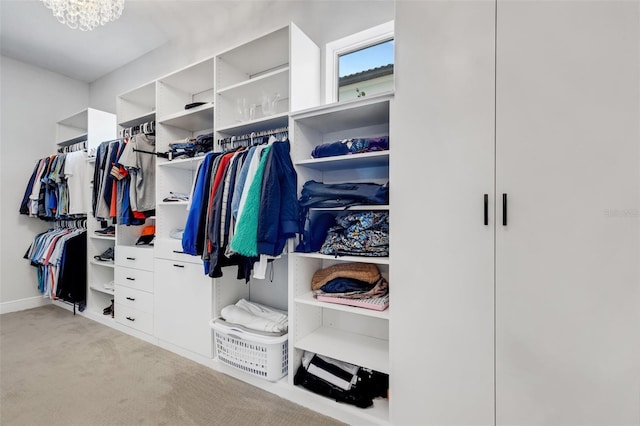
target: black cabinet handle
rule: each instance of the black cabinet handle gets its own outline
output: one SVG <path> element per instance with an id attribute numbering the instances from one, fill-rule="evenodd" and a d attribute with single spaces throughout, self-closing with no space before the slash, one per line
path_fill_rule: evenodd
<path id="1" fill-rule="evenodd" d="M 126 299 L 131 301 L 135 301 L 135 298 L 127 297 L 126 298 Z"/>
<path id="2" fill-rule="evenodd" d="M 173 253 L 182 254 L 183 254 L 186 252 L 178 250 L 173 250 Z"/>
<path id="3" fill-rule="evenodd" d="M 127 260 L 130 260 L 135 261 L 136 259 L 137 258 L 130 257 L 126 257 Z"/>
<path id="4" fill-rule="evenodd" d="M 126 319 L 133 322 L 135 321 L 135 318 L 134 318 L 127 316 Z"/>
<path id="5" fill-rule="evenodd" d="M 173 264 L 174 267 L 184 268 L 184 265 L 177 264 Z"/>
<path id="6" fill-rule="evenodd" d="M 507 226 L 507 194 L 505 193 L 502 194 L 503 210 L 503 219 L 502 217 L 503 226 Z"/>
<path id="7" fill-rule="evenodd" d="M 484 194 L 484 205 L 483 209 L 484 219 L 484 225 L 488 225 L 488 194 Z"/>
<path id="8" fill-rule="evenodd" d="M 135 278 L 130 277 L 126 277 L 126 279 L 131 281 L 135 281 Z"/>

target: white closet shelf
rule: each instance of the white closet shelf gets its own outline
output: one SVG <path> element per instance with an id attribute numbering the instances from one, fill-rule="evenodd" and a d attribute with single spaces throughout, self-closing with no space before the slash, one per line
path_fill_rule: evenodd
<path id="1" fill-rule="evenodd" d="M 340 410 L 356 416 L 361 419 L 361 424 L 369 424 L 373 425 L 384 424 L 389 421 L 389 400 L 382 398 L 377 398 L 373 399 L 374 405 L 365 409 L 362 409 L 352 405 L 334 402 Z M 325 401 L 330 399 L 322 395 L 314 393 L 301 386 L 295 386 L 296 389 L 305 394 L 306 397 L 319 400 L 320 401 Z"/>
<path id="2" fill-rule="evenodd" d="M 228 86 L 217 91 L 217 94 L 224 96 L 230 99 L 237 99 L 243 97 L 255 98 L 257 88 L 252 86 L 258 85 L 260 90 L 265 92 L 265 94 L 270 95 L 275 91 L 279 92 L 282 98 L 288 97 L 289 66 L 287 65 L 281 68 L 265 73 L 253 78 Z M 283 96 L 285 91 L 288 96 Z M 258 92 L 258 96 L 262 95 Z"/>
<path id="3" fill-rule="evenodd" d="M 73 137 L 57 142 L 58 147 L 59 146 L 67 146 L 75 144 L 80 142 L 87 141 L 88 137 L 88 133 L 84 132 L 86 133 L 79 134 L 78 136 Z"/>
<path id="4" fill-rule="evenodd" d="M 301 166 L 322 171 L 345 170 L 354 168 L 375 167 L 380 167 L 389 166 L 389 151 L 372 152 L 357 154 L 336 156 L 302 160 L 295 162 L 295 166 Z"/>
<path id="5" fill-rule="evenodd" d="M 95 284 L 93 284 L 89 286 L 89 288 L 95 291 L 110 295 L 114 296 L 115 292 L 113 289 L 111 290 L 106 289 L 102 286 Z"/>
<path id="6" fill-rule="evenodd" d="M 181 169 L 194 171 L 198 168 L 198 164 L 204 159 L 204 156 L 198 156 L 200 157 L 195 157 L 179 159 L 174 160 L 170 161 L 162 161 L 164 162 L 157 161 L 157 166 L 162 167 Z"/>
<path id="7" fill-rule="evenodd" d="M 322 208 L 321 207 L 315 208 L 310 208 L 309 211 L 385 211 L 389 210 L 389 205 L 358 205 L 354 206 L 344 207 Z"/>
<path id="8" fill-rule="evenodd" d="M 295 112 L 291 116 L 298 123 L 315 129 L 321 133 L 331 133 L 355 128 L 372 126 L 389 122 L 389 102 L 393 97 L 393 93 L 386 93 L 377 95 L 360 98 L 352 100 L 315 107 Z"/>
<path id="9" fill-rule="evenodd" d="M 314 258 L 318 259 L 335 261 L 352 262 L 369 263 L 387 265 L 389 264 L 389 257 L 377 257 L 355 256 L 337 256 L 320 254 L 319 252 L 305 253 L 294 252 L 289 255 L 310 258 Z"/>
<path id="10" fill-rule="evenodd" d="M 250 121 L 242 122 L 216 129 L 217 132 L 228 135 L 240 135 L 258 131 L 284 127 L 288 126 L 289 115 L 286 112 Z"/>
<path id="11" fill-rule="evenodd" d="M 187 206 L 188 202 L 189 201 L 176 201 L 168 202 L 160 201 L 162 202 L 158 202 L 158 206 Z"/>
<path id="12" fill-rule="evenodd" d="M 293 344 L 298 349 L 305 350 L 323 355 L 339 360 L 347 362 L 384 373 L 389 374 L 389 344 L 388 340 L 379 339 L 338 329 L 327 327 L 321 327 Z"/>
<path id="13" fill-rule="evenodd" d="M 389 319 L 389 308 L 383 311 L 379 311 L 368 309 L 338 304 L 322 302 L 319 301 L 314 297 L 312 291 L 295 298 L 296 303 L 320 307 L 322 308 L 345 312 L 387 320 Z"/>
<path id="14" fill-rule="evenodd" d="M 90 263 L 94 265 L 97 265 L 109 268 L 113 268 L 115 267 L 115 263 L 112 261 L 104 261 L 90 260 Z"/>
<path id="15" fill-rule="evenodd" d="M 97 235 L 93 234 L 95 235 L 89 235 L 89 238 L 93 239 L 102 240 L 106 240 L 115 241 L 115 236 L 103 235 Z"/>
<path id="16" fill-rule="evenodd" d="M 213 103 L 207 103 L 207 104 L 181 111 L 176 112 L 162 117 L 157 120 L 158 124 L 168 125 L 193 132 L 213 128 L 213 113 L 214 107 Z"/>
<path id="17" fill-rule="evenodd" d="M 132 127 L 143 123 L 155 120 L 155 111 L 151 111 L 131 118 L 124 121 L 118 123 L 120 127 L 127 128 Z"/>

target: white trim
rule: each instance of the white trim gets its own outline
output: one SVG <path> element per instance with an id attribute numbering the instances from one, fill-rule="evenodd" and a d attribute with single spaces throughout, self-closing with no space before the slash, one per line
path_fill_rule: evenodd
<path id="1" fill-rule="evenodd" d="M 50 300 L 44 297 L 40 296 L 32 297 L 21 299 L 5 302 L 0 303 L 0 314 L 2 314 L 20 311 L 39 307 L 51 304 Z"/>
<path id="2" fill-rule="evenodd" d="M 353 51 L 394 38 L 394 21 L 390 21 L 379 25 L 328 43 L 326 44 L 325 55 L 325 104 L 337 102 L 337 93 L 338 56 Z"/>

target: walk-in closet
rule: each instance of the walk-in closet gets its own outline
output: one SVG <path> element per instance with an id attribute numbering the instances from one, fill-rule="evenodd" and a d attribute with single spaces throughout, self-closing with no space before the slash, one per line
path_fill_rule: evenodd
<path id="1" fill-rule="evenodd" d="M 127 357 L 137 360 L 141 376 L 115 384 L 132 392 L 144 383 L 147 369 L 154 391 L 140 397 L 141 417 L 133 420 L 124 408 L 113 424 L 191 423 L 196 424 L 334 422 L 357 425 L 640 425 L 640 1 L 462 1 L 182 1 L 82 0 L 84 6 L 65 13 L 65 1 L 2 1 L 2 97 L 0 321 L 18 327 L 13 315 L 55 314 L 51 321 L 88 331 L 84 321 L 109 333 L 91 346 L 92 360 L 59 388 L 87 385 Z M 40 424 L 36 417 L 25 417 L 31 383 L 45 376 L 18 378 L 5 373 L 21 364 L 14 347 L 2 367 L 2 424 Z M 301 412 L 284 421 L 277 402 L 264 406 L 233 393 L 238 384 L 281 399 Z M 184 402 L 175 394 L 191 386 L 202 394 Z M 20 333 L 7 330 L 0 348 L 13 341 Z M 103 413 L 85 400 L 80 412 Z M 62 350 L 73 351 L 69 337 L 59 338 Z M 47 39 L 23 29 L 27 25 L 50 35 Z M 217 391 L 215 404 L 204 398 Z"/>

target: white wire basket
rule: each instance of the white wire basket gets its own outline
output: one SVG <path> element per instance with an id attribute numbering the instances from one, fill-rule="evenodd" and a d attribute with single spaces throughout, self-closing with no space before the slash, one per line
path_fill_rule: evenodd
<path id="1" fill-rule="evenodd" d="M 288 374 L 288 334 L 280 336 L 267 336 L 253 333 L 227 325 L 222 319 L 212 319 L 209 323 L 214 332 L 215 345 L 218 359 L 223 363 L 257 377 L 270 381 L 276 381 Z"/>

